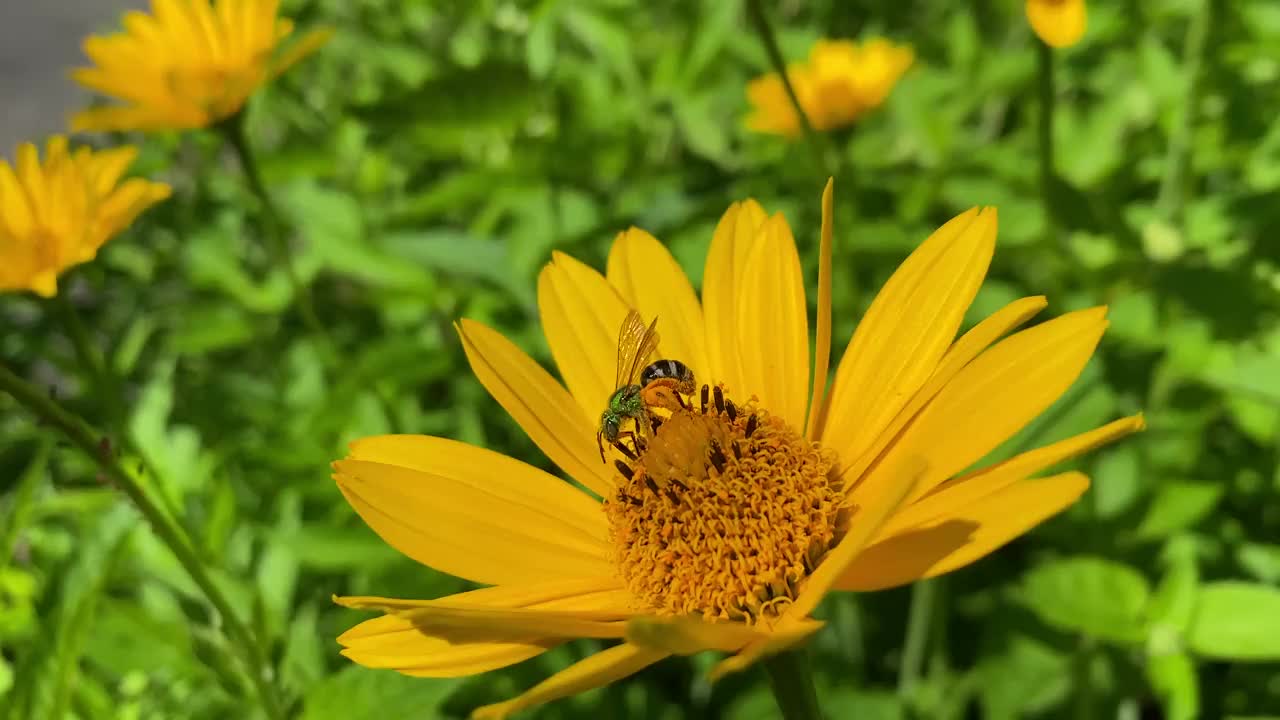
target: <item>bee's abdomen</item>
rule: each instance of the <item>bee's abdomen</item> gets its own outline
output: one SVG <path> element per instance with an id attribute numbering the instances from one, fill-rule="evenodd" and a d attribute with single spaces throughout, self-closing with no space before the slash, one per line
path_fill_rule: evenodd
<path id="1" fill-rule="evenodd" d="M 671 379 L 679 381 L 693 382 L 693 373 L 685 364 L 677 360 L 667 359 L 661 359 L 647 366 L 641 373 L 640 384 L 644 387 L 654 380 L 663 379 Z"/>

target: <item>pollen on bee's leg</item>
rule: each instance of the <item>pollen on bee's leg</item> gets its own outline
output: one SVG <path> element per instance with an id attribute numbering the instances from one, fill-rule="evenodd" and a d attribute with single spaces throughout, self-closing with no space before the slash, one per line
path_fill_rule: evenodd
<path id="1" fill-rule="evenodd" d="M 802 583 L 846 529 L 847 518 L 842 489 L 831 472 L 836 456 L 758 405 L 754 398 L 740 405 L 727 398 L 723 386 L 709 384 L 701 387 L 700 405 L 673 411 L 659 424 L 636 459 L 620 463 L 619 496 L 604 503 L 619 574 L 628 589 L 652 611 L 670 615 L 698 615 L 709 621 L 772 622 L 795 598 Z"/>

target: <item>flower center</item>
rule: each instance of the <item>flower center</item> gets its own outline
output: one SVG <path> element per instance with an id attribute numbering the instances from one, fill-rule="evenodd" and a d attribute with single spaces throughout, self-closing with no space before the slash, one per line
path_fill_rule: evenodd
<path id="1" fill-rule="evenodd" d="M 844 531 L 847 512 L 842 508 L 840 486 L 831 475 L 835 454 L 806 439 L 784 421 L 749 403 L 741 408 L 725 397 L 722 387 L 702 386 L 700 399 L 672 412 L 640 446 L 635 460 L 617 461 L 621 477 L 617 497 L 605 499 L 619 571 L 632 593 L 663 614 L 697 614 L 708 620 L 770 621 L 795 599 L 800 584 Z"/>

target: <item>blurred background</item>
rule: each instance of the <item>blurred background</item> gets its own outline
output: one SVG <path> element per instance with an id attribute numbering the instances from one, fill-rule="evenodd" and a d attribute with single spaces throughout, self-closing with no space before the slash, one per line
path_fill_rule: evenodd
<path id="1" fill-rule="evenodd" d="M 731 201 L 752 196 L 790 220 L 810 279 L 816 276 L 820 192 L 829 172 L 836 174 L 835 335 L 839 347 L 885 278 L 934 227 L 974 204 L 999 206 L 999 249 L 969 323 L 1021 295 L 1047 294 L 1047 316 L 1108 302 L 1112 326 L 1084 376 L 1064 399 L 999 453 L 1002 457 L 1142 409 L 1150 429 L 1079 463 L 1095 483 L 1079 505 L 987 559 L 925 586 L 830 599 L 818 613 L 830 623 L 811 648 L 829 718 L 1161 718 L 1280 716 L 1280 253 L 1280 55 L 1280 6 L 1270 0 L 1167 0 L 1091 3 L 1085 39 L 1055 55 L 1057 181 L 1044 194 L 1037 164 L 1038 42 L 1016 0 L 787 2 L 766 8 L 787 60 L 803 60 L 815 39 L 884 37 L 913 46 L 917 60 L 879 109 L 820 139 L 823 149 L 745 130 L 746 84 L 770 64 L 738 1 L 467 2 L 312 0 L 283 3 L 300 28 L 336 26 L 335 39 L 252 100 L 247 121 L 269 185 L 293 230 L 296 259 L 341 360 L 329 366 L 295 307 L 286 273 L 263 252 L 257 207 L 232 159 L 212 132 L 117 138 L 143 147 L 132 172 L 171 182 L 176 192 L 62 285 L 125 386 L 128 409 L 111 433 L 130 436 L 149 464 L 151 489 L 183 521 L 241 612 L 264 637 L 293 716 L 309 720 L 461 717 L 478 705 L 509 697 L 598 648 L 577 641 L 506 670 L 460 680 L 421 680 L 355 667 L 337 655 L 336 635 L 366 616 L 331 604 L 333 593 L 430 598 L 465 588 L 462 582 L 417 565 L 382 543 L 348 507 L 327 474 L 352 438 L 396 430 L 454 437 L 552 468 L 471 375 L 451 322 L 465 316 L 493 325 L 551 367 L 535 304 L 535 276 L 556 248 L 602 268 L 612 235 L 634 223 L 664 240 L 697 284 L 715 222 Z M 93 466 L 0 397 L 0 718 L 238 718 L 250 713 L 234 655 L 187 575 Z M 65 113 L 85 99 L 65 78 L 86 31 L 115 29 L 123 2 L 60 2 L 0 7 L 0 150 L 65 128 Z M 778 713 L 762 673 L 747 673 L 711 686 L 702 678 L 714 657 L 668 660 L 624 682 L 528 713 L 537 718 L 772 718 Z M 91 388 L 58 321 L 30 294 L 0 297 L 0 358 L 90 419 L 114 417 Z"/>

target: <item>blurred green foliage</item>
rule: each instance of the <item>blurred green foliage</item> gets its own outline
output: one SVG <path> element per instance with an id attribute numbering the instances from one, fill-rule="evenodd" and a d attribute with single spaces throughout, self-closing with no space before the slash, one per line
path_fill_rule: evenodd
<path id="1" fill-rule="evenodd" d="M 365 616 L 332 605 L 331 593 L 434 597 L 464 586 L 398 555 L 367 530 L 325 476 L 350 439 L 393 430 L 450 436 L 550 466 L 472 377 L 450 322 L 464 316 L 494 325 L 549 365 L 534 302 L 535 275 L 556 248 L 601 266 L 613 234 L 633 223 L 664 239 L 697 283 L 713 226 L 730 201 L 752 195 L 789 218 L 814 279 L 820 190 L 830 169 L 836 176 L 835 337 L 846 339 L 880 283 L 932 228 L 974 203 L 1000 207 L 1000 248 L 971 320 L 1020 295 L 1048 294 L 1051 313 L 1109 302 L 1112 326 L 1087 373 L 1066 397 L 1003 452 L 1063 437 L 1141 408 L 1151 429 L 1080 463 L 1096 484 L 1077 507 L 988 559 L 928 586 L 830 600 L 819 612 L 830 624 L 813 645 L 823 704 L 831 718 L 1222 717 L 1280 713 L 1280 251 L 1273 235 L 1280 222 L 1280 7 L 1270 0 L 1165 0 L 1092 4 L 1085 42 L 1057 55 L 1055 229 L 1045 217 L 1036 164 L 1036 48 L 1017 0 L 949 3 L 821 0 L 770 8 L 785 55 L 798 60 L 815 38 L 884 35 L 916 47 L 917 63 L 883 107 L 855 128 L 823 137 L 830 168 L 818 167 L 803 146 L 743 131 L 744 83 L 768 63 L 737 2 L 461 2 L 313 0 L 286 4 L 301 26 L 324 23 L 340 29 L 332 43 L 254 100 L 247 123 L 339 358 L 329 364 L 297 314 L 285 272 L 261 249 L 262 215 L 226 149 L 211 132 L 146 138 L 137 171 L 171 181 L 176 194 L 69 279 L 65 290 L 126 386 L 128 421 L 106 430 L 137 445 L 153 492 L 185 523 L 237 606 L 264 638 L 292 712 L 306 720 L 452 717 L 516 693 L 597 648 L 585 640 L 500 672 L 463 680 L 417 680 L 352 666 L 337 655 L 335 636 Z M 0 718 L 240 718 L 250 713 L 243 677 L 209 607 L 180 567 L 90 464 L 4 397 L 0 404 Z M 777 712 L 762 677 L 751 672 L 710 687 L 702 677 L 712 657 L 666 661 L 632 679 L 534 712 L 542 718 L 769 718 Z M 30 296 L 0 297 L 0 356 L 83 415 L 103 424 L 113 415 L 50 309 Z M 921 651 L 903 653 L 912 597 Z M 1188 56 L 1197 23 L 1207 33 L 1203 57 Z"/>

